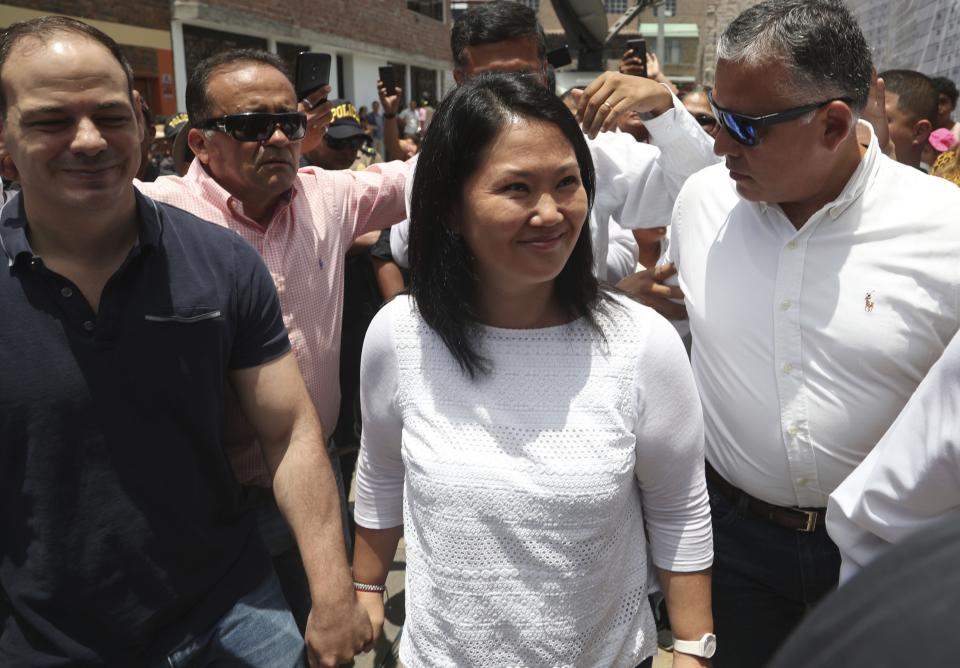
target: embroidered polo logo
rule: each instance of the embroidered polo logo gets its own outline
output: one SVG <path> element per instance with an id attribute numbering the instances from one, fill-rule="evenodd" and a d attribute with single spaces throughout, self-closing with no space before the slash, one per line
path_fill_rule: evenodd
<path id="1" fill-rule="evenodd" d="M 876 304 L 873 298 L 873 291 L 869 291 L 865 294 L 864 303 L 864 310 L 869 313 L 869 312 L 873 312 Z"/>
<path id="2" fill-rule="evenodd" d="M 321 270 L 325 268 L 325 266 L 324 262 L 322 258 L 318 259 L 319 267 Z"/>

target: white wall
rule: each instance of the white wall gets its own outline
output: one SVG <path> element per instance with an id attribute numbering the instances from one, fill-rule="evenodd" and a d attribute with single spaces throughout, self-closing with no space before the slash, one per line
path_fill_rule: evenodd
<path id="1" fill-rule="evenodd" d="M 412 54 L 392 53 L 384 49 L 382 55 L 375 53 L 381 47 L 372 47 L 373 52 L 363 50 L 368 46 L 357 41 L 352 46 L 336 45 L 334 41 L 326 42 L 327 36 L 320 37 L 318 41 L 266 34 L 259 29 L 248 26 L 221 25 L 192 17 L 185 22 L 199 27 L 256 36 L 267 40 L 269 49 L 275 52 L 277 41 L 307 44 L 312 52 L 331 54 L 332 60 L 329 84 L 343 96 L 352 101 L 358 109 L 362 106 L 370 107 L 371 102 L 378 99 L 376 84 L 379 76 L 378 68 L 387 65 L 389 61 L 406 65 L 407 81 L 398 81 L 398 86 L 409 89 L 410 67 L 415 66 L 438 71 L 439 61 L 420 58 Z M 184 19 L 177 18 L 178 10 L 174 7 L 175 16 L 171 22 L 171 39 L 173 48 L 175 76 L 177 88 L 178 109 L 184 108 L 183 98 L 187 79 L 182 29 Z M 452 86 L 452 80 L 446 67 L 439 68 L 443 90 L 440 94 Z M 337 55 L 342 56 L 344 81 L 340 84 L 337 73 L 336 60 Z"/>
<path id="2" fill-rule="evenodd" d="M 353 57 L 353 65 L 351 74 L 346 76 L 352 76 L 354 95 L 352 101 L 358 109 L 362 106 L 366 106 L 369 110 L 373 101 L 378 99 L 376 84 L 379 77 L 378 68 L 387 65 L 386 60 L 371 56 L 358 54 Z"/>
<path id="3" fill-rule="evenodd" d="M 388 65 L 388 61 L 384 58 L 373 55 L 354 52 L 351 59 L 352 66 L 347 68 L 345 63 L 345 71 L 344 75 L 348 80 L 347 90 L 355 91 L 350 99 L 356 107 L 365 106 L 369 109 L 373 101 L 378 99 L 376 84 L 379 77 L 378 68 Z M 423 63 L 402 59 L 401 63 L 406 64 L 406 82 L 398 80 L 397 85 L 404 88 L 409 86 L 411 67 L 423 67 Z M 447 72 L 441 69 L 441 85 Z M 405 90 L 404 94 L 408 96 L 410 91 Z M 442 97 L 443 91 L 439 91 Z"/>

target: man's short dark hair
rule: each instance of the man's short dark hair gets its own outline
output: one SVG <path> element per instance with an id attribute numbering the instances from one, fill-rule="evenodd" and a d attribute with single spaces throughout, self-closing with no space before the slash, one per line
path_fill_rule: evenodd
<path id="1" fill-rule="evenodd" d="M 118 62 L 126 76 L 128 90 L 132 105 L 133 77 L 132 69 L 116 42 L 102 31 L 84 22 L 64 16 L 44 16 L 13 23 L 0 33 L 0 78 L 4 66 L 11 52 L 18 42 L 27 37 L 32 37 L 44 43 L 54 35 L 66 33 L 86 37 L 104 46 Z M 6 118 L 7 102 L 2 86 L 0 86 L 0 116 Z"/>
<path id="2" fill-rule="evenodd" d="M 886 89 L 899 95 L 897 107 L 900 111 L 906 114 L 915 122 L 921 120 L 927 120 L 935 126 L 939 117 L 938 104 L 938 93 L 931 79 L 920 72 L 909 70 L 888 70 L 877 75 L 884 79 Z"/>
<path id="3" fill-rule="evenodd" d="M 258 63 L 273 67 L 290 79 L 289 71 L 284 61 L 278 55 L 257 49 L 242 48 L 227 50 L 206 58 L 195 67 L 188 80 L 186 91 L 186 107 L 191 127 L 198 127 L 212 116 L 212 104 L 207 94 L 208 82 L 217 70 L 234 66 L 239 63 Z"/>
<path id="4" fill-rule="evenodd" d="M 793 78 L 782 83 L 811 102 L 834 97 L 849 97 L 855 110 L 862 111 L 868 99 L 872 64 L 870 51 L 862 32 L 854 17 L 840 0 L 767 0 L 742 12 L 723 32 L 718 47 L 718 58 L 754 66 L 760 66 L 778 60 L 783 61 Z"/>
<path id="5" fill-rule="evenodd" d="M 947 77 L 941 76 L 931 78 L 931 81 L 936 89 L 938 94 L 946 95 L 951 102 L 952 105 L 955 109 L 958 101 L 958 88 L 954 81 Z"/>
<path id="6" fill-rule="evenodd" d="M 537 19 L 536 14 L 531 8 L 509 0 L 496 0 L 470 8 L 454 23 L 451 33 L 451 49 L 455 68 L 462 69 L 466 64 L 466 55 L 465 51 L 467 47 L 495 43 L 518 38 L 529 38 L 535 40 L 537 44 L 538 58 L 545 63 L 546 57 L 546 38 L 542 27 Z"/>

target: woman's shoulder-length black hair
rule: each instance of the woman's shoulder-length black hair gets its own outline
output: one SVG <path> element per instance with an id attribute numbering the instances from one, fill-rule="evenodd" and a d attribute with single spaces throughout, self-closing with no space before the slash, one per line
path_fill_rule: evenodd
<path id="1" fill-rule="evenodd" d="M 491 369 L 479 350 L 478 333 L 477 277 L 472 256 L 462 237 L 455 233 L 452 218 L 462 207 L 463 186 L 478 167 L 484 152 L 502 130 L 518 116 L 555 125 L 572 145 L 590 207 L 594 202 L 595 187 L 594 168 L 588 146 L 578 123 L 560 99 L 532 77 L 509 74 L 483 74 L 454 89 L 438 106 L 424 141 L 416 169 L 410 212 L 410 290 L 422 318 L 441 338 L 463 370 L 472 377 Z M 591 325 L 599 330 L 595 314 L 604 296 L 592 271 L 593 261 L 589 225 L 586 219 L 571 255 L 555 281 L 555 295 L 571 318 L 585 317 Z"/>

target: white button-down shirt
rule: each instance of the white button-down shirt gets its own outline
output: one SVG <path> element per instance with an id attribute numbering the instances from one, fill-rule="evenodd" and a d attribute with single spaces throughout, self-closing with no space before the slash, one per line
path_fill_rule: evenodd
<path id="1" fill-rule="evenodd" d="M 960 188 L 885 158 L 873 138 L 864 158 L 837 199 L 822 207 L 797 231 L 777 204 L 752 203 L 739 197 L 724 165 L 713 166 L 691 177 L 682 190 L 674 210 L 670 258 L 677 263 L 693 336 L 692 362 L 704 409 L 707 459 L 725 479 L 757 498 L 782 506 L 825 507 L 828 495 L 862 460 L 887 429 L 957 329 L 960 270 Z"/>
<path id="2" fill-rule="evenodd" d="M 894 424 L 868 456 L 830 496 L 827 515 L 827 529 L 840 550 L 842 561 L 840 576 L 842 583 L 894 544 L 948 515 L 960 518 L 960 374 L 960 336 L 956 336 L 920 385 Z"/>

